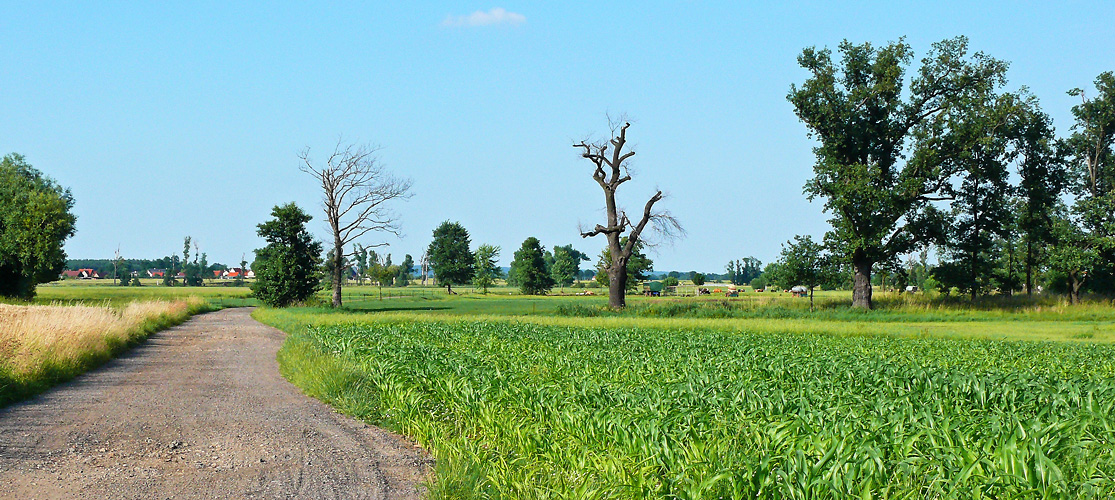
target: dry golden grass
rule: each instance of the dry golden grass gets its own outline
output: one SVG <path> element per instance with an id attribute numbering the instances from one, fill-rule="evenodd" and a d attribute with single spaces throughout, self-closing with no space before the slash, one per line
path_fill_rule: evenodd
<path id="1" fill-rule="evenodd" d="M 38 392 L 60 381 L 68 379 L 109 359 L 130 345 L 142 340 L 155 331 L 183 321 L 192 314 L 207 309 L 206 302 L 196 297 L 181 300 L 133 302 L 122 306 L 0 305 L 0 405 Z"/>

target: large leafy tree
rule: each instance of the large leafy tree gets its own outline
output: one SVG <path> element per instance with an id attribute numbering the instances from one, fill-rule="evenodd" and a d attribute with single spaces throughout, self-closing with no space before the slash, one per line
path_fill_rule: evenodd
<path id="1" fill-rule="evenodd" d="M 944 142 L 953 146 L 964 145 L 960 150 L 949 152 L 944 163 L 945 168 L 958 172 L 959 181 L 941 190 L 952 199 L 951 210 L 952 219 L 945 239 L 948 252 L 965 274 L 958 287 L 975 299 L 977 294 L 989 292 L 992 286 L 991 279 L 999 260 L 996 247 L 1000 241 L 1008 236 L 1013 208 L 1007 201 L 1014 190 L 1008 181 L 1008 166 L 1018 154 L 1013 147 L 1011 117 L 1021 112 L 1021 105 L 1012 94 L 991 99 L 973 99 L 959 106 L 961 111 L 945 118 L 947 131 Z"/>
<path id="2" fill-rule="evenodd" d="M 254 295 L 266 304 L 277 307 L 284 307 L 310 298 L 315 292 L 319 284 L 318 267 L 321 263 L 322 243 L 315 241 L 305 226 L 312 218 L 293 203 L 274 207 L 271 213 L 273 219 L 258 225 L 257 234 L 265 239 L 267 244 L 264 248 L 256 250 L 256 259 L 253 265 L 257 277 L 251 287 Z"/>
<path id="3" fill-rule="evenodd" d="M 590 260 L 588 256 L 573 248 L 571 244 L 563 246 L 555 246 L 553 249 L 553 261 L 550 267 L 550 271 L 554 281 L 559 285 L 563 287 L 572 284 L 574 280 L 580 271 L 580 262 Z"/>
<path id="4" fill-rule="evenodd" d="M 439 283 L 447 287 L 447 291 L 452 292 L 452 285 L 469 283 L 473 277 L 475 260 L 474 256 L 469 249 L 470 237 L 467 231 L 460 223 L 445 221 L 433 231 L 433 239 L 427 250 L 429 264 L 433 269 Z"/>
<path id="5" fill-rule="evenodd" d="M 475 259 L 473 285 L 477 288 L 481 289 L 483 293 L 487 294 L 489 288 L 495 285 L 497 279 L 502 278 L 502 271 L 498 265 L 498 261 L 501 248 L 490 244 L 481 244 L 475 253 Z"/>
<path id="6" fill-rule="evenodd" d="M 1065 142 L 1069 153 L 1072 157 L 1072 187 L 1077 199 L 1072 207 L 1073 220 L 1078 224 L 1079 237 L 1066 238 L 1065 243 L 1077 246 L 1077 254 L 1082 256 L 1095 255 L 1095 259 L 1090 267 L 1091 275 L 1103 275 L 1109 288 L 1115 288 L 1112 265 L 1115 260 L 1115 150 L 1115 73 L 1105 72 L 1095 79 L 1096 95 L 1090 99 L 1083 89 L 1073 89 L 1069 94 L 1081 97 L 1082 102 L 1071 109 L 1076 121 L 1072 128 L 1073 133 Z M 1061 235 L 1069 234 L 1068 230 L 1062 230 Z"/>
<path id="7" fill-rule="evenodd" d="M 528 237 L 523 243 L 520 249 L 515 252 L 510 268 L 509 275 L 514 275 L 521 292 L 526 295 L 539 295 L 544 294 L 554 286 L 554 280 L 546 268 L 543 249 L 538 239 L 534 237 Z"/>
<path id="8" fill-rule="evenodd" d="M 1035 104 L 1027 107 L 1015 123 L 1014 137 L 1017 142 L 1017 150 L 1021 158 L 1018 164 L 1019 184 L 1016 192 L 1022 204 L 1014 221 L 1025 251 L 1022 257 L 1025 276 L 1024 287 L 1028 295 L 1033 293 L 1035 275 L 1042 262 L 1042 250 L 1053 241 L 1053 215 L 1066 182 L 1064 148 L 1058 147 L 1054 134 L 1054 128 L 1048 115 L 1040 111 Z"/>
<path id="9" fill-rule="evenodd" d="M 1080 303 L 1080 292 L 1090 275 L 1094 270 L 1099 258 L 1099 250 L 1093 245 L 1089 234 L 1082 230 L 1080 220 L 1075 220 L 1069 215 L 1062 214 L 1054 219 L 1052 228 L 1055 242 L 1047 251 L 1050 268 L 1067 281 L 1070 303 Z"/>
<path id="10" fill-rule="evenodd" d="M 66 264 L 66 256 L 63 246 L 64 241 L 75 234 L 76 217 L 71 213 L 74 201 L 70 191 L 28 164 L 22 155 L 12 153 L 0 159 L 0 297 L 33 299 L 38 284 L 56 280 Z"/>
<path id="11" fill-rule="evenodd" d="M 943 192 L 955 172 L 956 162 L 948 162 L 950 156 L 964 150 L 965 144 L 949 143 L 957 137 L 948 133 L 949 120 L 966 111 L 964 105 L 1003 86 L 1007 64 L 980 53 L 969 55 L 967 39 L 960 37 L 935 43 L 907 86 L 906 71 L 914 56 L 911 47 L 902 40 L 880 47 L 843 41 L 838 48 L 842 60 L 835 62 L 829 49 L 806 48 L 798 58 L 798 63 L 812 74 L 801 86 L 793 85 L 788 95 L 798 117 L 808 126 L 810 136 L 818 140 L 813 178 L 804 186 L 809 199 L 823 198 L 833 228 L 826 236 L 826 243 L 854 268 L 853 307 L 871 308 L 871 273 L 876 263 L 891 261 L 935 237 L 943 218 L 930 202 L 947 197 Z"/>
<path id="12" fill-rule="evenodd" d="M 813 241 L 812 237 L 798 235 L 783 245 L 776 272 L 778 276 L 774 279 L 791 287 L 801 285 L 808 289 L 811 310 L 815 309 L 813 293 L 816 287 L 836 282 L 839 278 L 839 270 L 834 259 L 821 244 Z"/>
<path id="13" fill-rule="evenodd" d="M 412 274 L 414 270 L 414 262 L 413 258 L 410 254 L 406 254 L 403 263 L 398 266 L 398 274 L 395 280 L 396 286 L 404 287 L 409 285 Z"/>

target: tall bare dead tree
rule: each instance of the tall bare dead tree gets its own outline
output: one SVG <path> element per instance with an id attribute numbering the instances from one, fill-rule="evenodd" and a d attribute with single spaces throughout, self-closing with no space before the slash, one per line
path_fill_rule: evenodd
<path id="1" fill-rule="evenodd" d="M 320 182 L 323 192 L 322 204 L 333 239 L 333 247 L 329 254 L 332 265 L 332 307 L 340 307 L 342 303 L 341 292 L 346 258 L 355 254 L 344 252 L 344 247 L 355 240 L 371 232 L 385 232 L 400 236 L 400 230 L 397 214 L 386 205 L 393 200 L 409 198 L 412 182 L 408 179 L 396 177 L 383 168 L 375 155 L 378 149 L 363 145 L 344 144 L 339 140 L 333 152 L 322 166 L 315 166 L 310 158 L 310 151 L 307 147 L 299 156 L 303 163 L 299 168 Z M 387 243 L 377 243 L 368 247 L 383 246 Z"/>
<path id="2" fill-rule="evenodd" d="M 613 308 L 625 308 L 625 292 L 628 273 L 627 264 L 648 225 L 659 234 L 668 238 L 684 234 L 684 229 L 668 211 L 654 212 L 654 205 L 665 197 L 660 189 L 645 203 L 641 216 L 635 223 L 617 203 L 616 194 L 618 187 L 632 178 L 628 166 L 628 161 L 636 153 L 627 148 L 626 130 L 630 127 L 630 123 L 624 122 L 621 127 L 618 122 L 608 119 L 612 136 L 609 140 L 590 143 L 583 141 L 572 146 L 582 149 L 582 157 L 591 161 L 595 167 L 592 177 L 604 191 L 607 225 L 598 224 L 590 230 L 581 229 L 581 237 L 586 238 L 604 234 L 607 240 L 611 262 L 606 268 L 609 280 L 609 306 Z"/>

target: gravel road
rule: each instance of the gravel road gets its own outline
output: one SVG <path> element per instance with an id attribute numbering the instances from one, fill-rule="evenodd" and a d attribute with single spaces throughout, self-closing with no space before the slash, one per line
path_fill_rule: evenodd
<path id="1" fill-rule="evenodd" d="M 432 459 L 421 449 L 401 437 L 333 412 L 328 406 L 306 396 L 279 375 L 275 356 L 285 334 L 251 319 L 248 307 L 207 313 L 157 335 L 107 365 L 32 400 L 0 410 L 0 498 L 38 499 L 75 498 L 373 498 L 421 498 L 423 490 L 420 485 L 431 471 Z"/>

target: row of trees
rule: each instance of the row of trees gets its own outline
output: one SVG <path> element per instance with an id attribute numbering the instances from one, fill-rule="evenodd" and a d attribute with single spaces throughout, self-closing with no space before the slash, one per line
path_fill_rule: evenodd
<path id="1" fill-rule="evenodd" d="M 151 269 L 181 269 L 181 258 L 177 255 L 155 259 L 142 259 L 124 258 L 119 256 L 113 259 L 68 259 L 65 268 L 70 270 L 87 269 L 94 269 L 103 277 L 118 279 L 121 275 L 130 277 L 134 274 L 142 274 Z M 199 265 L 203 263 L 201 274 L 207 278 L 211 277 L 213 271 L 224 271 L 230 268 L 226 265 L 221 263 L 207 263 L 207 256 L 204 252 L 199 255 Z"/>
<path id="2" fill-rule="evenodd" d="M 403 262 L 397 265 L 393 264 L 390 252 L 382 257 L 370 247 L 366 247 L 358 244 L 354 246 L 353 259 L 354 266 L 346 260 L 349 269 L 353 269 L 358 283 L 362 285 L 365 281 L 374 282 L 381 287 L 386 286 L 404 287 L 409 285 L 414 271 L 414 260 L 410 254 L 406 254 Z"/>
<path id="3" fill-rule="evenodd" d="M 832 226 L 823 243 L 837 261 L 850 267 L 853 275 L 853 307 L 870 308 L 873 271 L 898 268 L 901 257 L 936 244 L 943 261 L 936 275 L 973 296 L 991 291 L 1001 255 L 1007 253 L 1006 276 L 996 283 L 1006 293 L 1020 288 L 1031 292 L 1038 272 L 1045 267 L 1066 278 L 1073 302 L 1090 282 L 1096 291 L 1114 292 L 1111 263 L 1115 260 L 1115 164 L 1111 149 L 1115 128 L 1115 77 L 1106 72 L 1096 79 L 1097 94 L 1090 99 L 1080 88 L 1069 92 L 1083 100 L 1071 110 L 1076 120 L 1069 137 L 1057 138 L 1050 117 L 1041 110 L 1035 97 L 1023 90 L 1006 92 L 1006 63 L 981 53 L 969 54 L 967 39 L 960 37 L 936 43 L 907 85 L 905 78 L 914 54 L 903 40 L 880 47 L 842 42 L 838 62 L 827 49 L 806 48 L 797 61 L 812 74 L 801 86 L 793 85 L 787 97 L 817 143 L 813 178 L 804 187 L 810 199 L 822 198 Z"/>
<path id="4" fill-rule="evenodd" d="M 502 270 L 498 265 L 501 247 L 482 243 L 474 253 L 470 249 L 471 242 L 468 231 L 458 222 L 445 221 L 435 229 L 426 255 L 439 283 L 452 293 L 452 285 L 472 284 L 485 293 L 500 279 L 504 278 Z M 506 277 L 509 285 L 519 287 L 522 293 L 531 295 L 544 294 L 556 286 L 568 286 L 582 275 L 580 262 L 589 260 L 588 256 L 568 245 L 555 247 L 549 252 L 536 237 L 528 237 L 516 252 Z"/>
<path id="5" fill-rule="evenodd" d="M 409 198 L 411 181 L 393 176 L 382 167 L 375 156 L 376 148 L 342 144 L 339 140 L 333 152 L 323 163 L 312 160 L 308 149 L 301 154 L 301 170 L 312 176 L 321 186 L 323 210 L 333 239 L 326 269 L 330 270 L 333 293 L 332 306 L 342 306 L 341 289 L 350 257 L 356 257 L 360 277 L 378 265 L 386 276 L 391 266 L 368 260 L 363 248 L 355 244 L 351 253 L 345 253 L 345 247 L 366 234 L 382 232 L 400 235 L 397 215 L 389 209 L 390 202 Z M 604 234 L 608 245 L 598 265 L 597 279 L 609 284 L 609 302 L 612 307 L 624 307 L 624 292 L 632 283 L 628 277 L 630 260 L 644 259 L 649 270 L 649 261 L 641 252 L 643 231 L 649 228 L 667 237 L 683 234 L 682 228 L 668 212 L 654 210 L 655 204 L 665 197 L 659 190 L 645 204 L 641 216 L 632 221 L 617 202 L 616 193 L 619 186 L 632 179 L 627 164 L 635 153 L 627 147 L 626 132 L 631 123 L 610 121 L 611 137 L 606 140 L 573 144 L 595 166 L 592 176 L 605 194 L 606 222 L 580 232 L 583 238 Z M 424 280 L 429 266 L 433 268 L 439 281 L 452 294 L 452 285 L 472 282 L 485 291 L 502 275 L 497 265 L 500 248 L 483 244 L 475 254 L 470 251 L 467 231 L 458 224 L 446 222 L 434 230 L 434 238 L 422 261 Z M 564 286 L 582 275 L 578 265 L 588 258 L 568 245 L 547 253 L 536 238 L 528 238 L 517 253 L 507 278 L 527 293 L 543 293 L 556 285 Z M 310 217 L 292 204 L 274 209 L 274 220 L 260 225 L 260 235 L 268 239 L 269 246 L 257 252 L 263 268 L 272 265 L 285 255 L 278 247 L 283 239 L 277 226 L 286 220 L 292 231 L 299 220 L 303 225 Z M 257 270 L 257 287 L 262 293 L 277 296 L 276 303 L 292 300 L 300 294 L 287 295 L 267 291 L 270 281 Z M 285 237 L 288 241 L 296 232 L 287 232 Z M 634 268 L 643 267 L 636 261 Z"/>
<path id="6" fill-rule="evenodd" d="M 726 279 L 715 276 L 721 276 L 716 274 L 709 275 L 695 271 L 690 271 L 686 273 L 675 271 L 670 271 L 662 278 L 665 285 L 670 286 L 676 286 L 684 279 L 688 280 L 694 285 L 700 286 L 711 280 Z"/>
<path id="7" fill-rule="evenodd" d="M 762 262 L 755 258 L 750 256 L 740 260 L 729 261 L 726 267 L 726 272 L 723 278 L 733 284 L 740 285 L 750 283 L 762 274 Z"/>
<path id="8" fill-rule="evenodd" d="M 154 260 L 131 260 L 122 258 L 118 250 L 112 266 L 112 275 L 122 286 L 129 284 L 129 279 L 133 273 L 137 274 L 143 273 L 149 269 L 160 269 L 164 271 L 160 283 L 165 286 L 205 286 L 205 281 L 214 279 L 213 271 L 224 271 L 230 269 L 226 265 L 218 263 L 210 264 L 206 253 L 200 251 L 200 244 L 190 236 L 184 237 L 181 259 L 177 254 Z M 244 283 L 247 263 L 242 256 L 240 264 L 240 271 L 234 278 L 234 284 L 241 287 Z M 131 284 L 136 286 L 140 284 L 137 278 L 131 279 Z M 146 267 L 137 267 L 136 264 L 150 264 Z M 179 283 L 179 273 L 183 279 Z"/>

